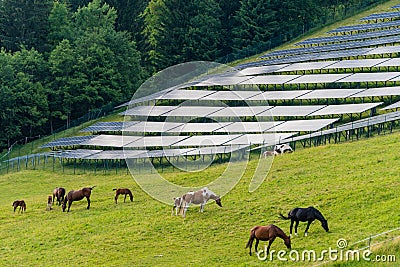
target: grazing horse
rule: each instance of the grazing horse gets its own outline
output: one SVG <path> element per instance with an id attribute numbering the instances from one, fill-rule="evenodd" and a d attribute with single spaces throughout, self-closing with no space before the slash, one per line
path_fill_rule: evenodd
<path id="1" fill-rule="evenodd" d="M 171 215 L 173 215 L 174 214 L 174 210 L 175 210 L 175 216 L 179 215 L 178 214 L 178 210 L 179 212 L 182 205 L 182 197 L 177 197 L 172 199 L 174 199 L 174 204 L 173 206 Z"/>
<path id="2" fill-rule="evenodd" d="M 58 187 L 53 190 L 53 203 L 54 205 L 54 200 L 56 199 L 58 203 L 58 205 L 62 205 L 60 204 L 64 201 L 64 197 L 66 192 L 65 188 L 59 187 Z"/>
<path id="3" fill-rule="evenodd" d="M 20 208 L 18 212 L 20 212 L 22 208 L 22 212 L 21 212 L 22 214 L 25 210 L 26 212 L 26 204 L 24 200 L 18 200 L 14 201 L 12 205 L 14 208 L 14 213 L 18 206 L 20 207 Z"/>
<path id="4" fill-rule="evenodd" d="M 127 188 L 120 188 L 118 189 L 113 189 L 113 191 L 116 191 L 115 202 L 117 205 L 117 201 L 118 197 L 120 194 L 125 195 L 124 200 L 124 204 L 127 196 L 128 194 L 130 197 L 131 202 L 133 202 L 133 195 L 129 189 Z"/>
<path id="5" fill-rule="evenodd" d="M 288 214 L 288 217 L 283 216 L 280 212 L 281 217 L 286 220 L 291 220 L 290 229 L 290 237 L 292 234 L 293 223 L 296 222 L 295 227 L 295 234 L 297 237 L 297 229 L 299 222 L 299 221 L 304 222 L 308 222 L 304 235 L 307 236 L 310 225 L 314 220 L 319 220 L 323 229 L 328 233 L 329 229 L 327 221 L 321 213 L 320 211 L 313 207 L 310 207 L 306 208 L 295 208 L 291 210 Z"/>
<path id="6" fill-rule="evenodd" d="M 290 237 L 289 237 L 278 227 L 272 224 L 265 226 L 256 226 L 251 229 L 249 241 L 247 243 L 246 248 L 250 248 L 249 254 L 252 255 L 251 252 L 252 244 L 255 238 L 256 241 L 255 246 L 255 250 L 257 254 L 257 248 L 260 240 L 263 241 L 269 241 L 268 247 L 267 248 L 266 255 L 270 254 L 269 253 L 269 250 L 276 237 L 278 237 L 284 240 L 284 243 L 288 249 L 291 249 L 291 242 Z"/>
<path id="7" fill-rule="evenodd" d="M 64 199 L 63 203 L 62 204 L 62 208 L 63 212 L 65 211 L 67 203 L 68 201 L 68 207 L 67 212 L 69 212 L 70 208 L 71 205 L 73 201 L 77 201 L 81 200 L 85 197 L 86 197 L 88 204 L 87 209 L 91 208 L 90 207 L 90 198 L 92 189 L 96 186 L 92 186 L 94 187 L 86 187 L 79 190 L 74 190 L 70 191 Z"/>
<path id="8" fill-rule="evenodd" d="M 193 191 L 189 192 L 182 196 L 182 199 L 180 208 L 184 207 L 183 208 L 182 217 L 186 217 L 186 212 L 191 203 L 196 204 L 200 204 L 200 212 L 203 212 L 205 204 L 206 204 L 209 199 L 213 199 L 221 208 L 222 206 L 220 198 L 220 197 L 206 187 L 202 189 L 194 192 Z"/>

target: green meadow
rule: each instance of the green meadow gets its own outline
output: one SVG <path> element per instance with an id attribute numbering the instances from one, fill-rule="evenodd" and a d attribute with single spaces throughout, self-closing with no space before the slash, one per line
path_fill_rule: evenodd
<path id="1" fill-rule="evenodd" d="M 314 250 L 318 253 L 329 248 L 337 249 L 337 239 L 344 238 L 349 245 L 380 233 L 400 227 L 399 200 L 399 173 L 400 157 L 397 146 L 400 140 L 400 133 L 396 133 L 354 142 L 300 149 L 291 154 L 275 157 L 272 167 L 261 186 L 250 194 L 248 187 L 258 160 L 251 160 L 245 173 L 233 190 L 222 197 L 222 208 L 211 202 L 205 208 L 204 213 L 198 213 L 199 207 L 194 205 L 189 208 L 186 218 L 171 215 L 172 206 L 161 203 L 145 193 L 129 174 L 84 174 L 76 175 L 40 170 L 28 170 L 0 176 L 0 234 L 0 266 L 51 266 L 61 264 L 65 266 L 202 266 L 211 264 L 217 266 L 312 266 L 322 263 L 318 261 L 281 262 L 275 256 L 274 261 L 260 261 L 254 253 L 252 257 L 245 248 L 251 228 L 256 225 L 276 224 L 288 234 L 290 222 L 278 218 L 281 211 L 285 216 L 291 208 L 313 206 L 319 209 L 328 221 L 331 232 L 326 233 L 317 220 L 312 224 L 308 236 L 304 237 L 305 223 L 300 224 L 298 237 L 292 237 L 292 250 Z M 52 211 L 46 211 L 46 199 L 55 187 L 63 186 L 68 190 L 95 185 L 90 211 L 86 209 L 86 200 L 73 203 L 69 214 L 56 205 Z M 163 176 L 174 183 L 194 187 L 206 184 L 223 172 L 227 164 L 218 164 L 200 172 L 164 172 Z M 394 238 L 400 235 L 399 230 L 371 240 L 373 253 L 371 258 L 378 254 L 395 255 L 397 262 L 381 264 L 383 266 L 397 266 L 400 259 L 400 244 Z M 124 203 L 122 198 L 115 205 L 113 188 L 117 187 L 130 187 L 134 195 L 134 201 Z M 377 266 L 376 262 L 336 262 L 327 262 L 325 266 Z M 17 199 L 24 199 L 28 205 L 26 213 L 13 212 L 12 202 Z M 274 251 L 285 250 L 289 254 L 282 240 L 277 238 L 271 247 Z M 260 241 L 259 249 L 264 249 L 265 242 Z M 360 248 L 369 242 L 357 244 Z"/>

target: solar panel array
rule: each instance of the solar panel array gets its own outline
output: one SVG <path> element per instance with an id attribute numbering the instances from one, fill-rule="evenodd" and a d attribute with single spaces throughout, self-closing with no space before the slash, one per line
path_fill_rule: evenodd
<path id="1" fill-rule="evenodd" d="M 381 38 L 387 36 L 391 36 L 400 34 L 400 29 L 391 29 L 389 30 L 385 30 L 370 32 L 355 34 L 348 35 L 330 36 L 326 37 L 310 38 L 306 40 L 299 42 L 295 43 L 294 45 L 298 46 L 303 45 L 320 44 L 327 43 L 345 42 L 359 40 L 363 40 L 373 38 Z"/>
<path id="2" fill-rule="evenodd" d="M 125 117 L 126 122 L 100 122 L 83 129 L 83 133 L 101 133 L 97 135 L 92 135 L 58 139 L 42 146 L 48 148 L 78 148 L 54 154 L 64 158 L 80 158 L 96 160 L 108 159 L 145 158 L 224 154 L 257 146 L 264 146 L 284 142 L 293 142 L 389 121 L 400 120 L 400 113 L 394 112 L 382 115 L 375 115 L 378 108 L 382 112 L 400 108 L 400 87 L 395 84 L 400 81 L 400 59 L 391 56 L 400 52 L 400 30 L 400 21 L 391 19 L 400 18 L 400 12 L 376 13 L 361 19 L 369 23 L 342 27 L 328 33 L 360 32 L 361 33 L 314 38 L 297 43 L 296 45 L 319 45 L 315 46 L 274 51 L 261 57 L 266 59 L 237 66 L 237 70 L 217 75 L 208 76 L 142 96 L 120 106 L 129 108 L 119 114 Z M 262 90 L 255 90 L 254 85 L 261 85 Z M 370 22 L 387 19 L 392 20 L 388 22 Z M 352 122 L 343 124 L 343 117 Z M 371 82 L 375 87 L 370 88 Z"/>

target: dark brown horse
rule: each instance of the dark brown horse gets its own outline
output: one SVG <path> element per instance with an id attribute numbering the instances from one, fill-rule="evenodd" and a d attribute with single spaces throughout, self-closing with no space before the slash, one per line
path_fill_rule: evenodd
<path id="1" fill-rule="evenodd" d="M 113 189 L 113 191 L 116 191 L 115 199 L 115 203 L 117 204 L 118 196 L 121 195 L 125 195 L 124 200 L 124 204 L 127 196 L 128 194 L 130 197 L 131 203 L 133 200 L 133 195 L 131 191 L 127 188 L 120 188 L 118 189 Z"/>
<path id="2" fill-rule="evenodd" d="M 68 201 L 68 207 L 67 212 L 69 212 L 70 208 L 71 205 L 73 201 L 77 201 L 81 200 L 86 197 L 88 204 L 87 209 L 91 208 L 90 207 L 90 198 L 92 189 L 96 186 L 92 186 L 94 187 L 86 187 L 79 190 L 74 190 L 70 191 L 64 199 L 63 203 L 62 204 L 62 208 L 63 212 L 65 211 L 67 203 Z"/>
<path id="3" fill-rule="evenodd" d="M 26 204 L 24 200 L 18 200 L 14 201 L 12 205 L 14 208 L 14 213 L 17 208 L 17 207 L 21 207 L 20 208 L 18 212 L 20 212 L 22 208 L 22 212 L 26 211 Z"/>
<path id="4" fill-rule="evenodd" d="M 251 250 L 254 239 L 256 239 L 255 248 L 256 253 L 259 241 L 269 241 L 268 247 L 267 248 L 266 255 L 270 254 L 269 253 L 269 250 L 274 240 L 278 237 L 284 240 L 284 243 L 288 249 L 291 249 L 291 242 L 290 237 L 285 234 L 280 228 L 272 224 L 265 226 L 256 226 L 251 229 L 250 233 L 250 237 L 248 242 L 246 246 L 246 248 L 250 247 L 250 251 L 249 253 L 251 257 Z"/>
<path id="5" fill-rule="evenodd" d="M 56 199 L 58 203 L 58 205 L 62 205 L 60 204 L 64 201 L 64 197 L 66 192 L 65 188 L 59 187 L 58 187 L 53 190 L 53 203 L 54 205 L 54 200 Z"/>

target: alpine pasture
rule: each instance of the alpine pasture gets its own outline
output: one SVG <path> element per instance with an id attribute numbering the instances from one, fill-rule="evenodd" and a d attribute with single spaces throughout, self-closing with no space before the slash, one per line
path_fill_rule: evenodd
<path id="1" fill-rule="evenodd" d="M 400 140 L 400 133 L 395 133 L 359 141 L 302 149 L 293 153 L 276 157 L 265 181 L 255 192 L 249 193 L 248 188 L 252 173 L 257 161 L 252 160 L 248 169 L 235 188 L 221 199 L 223 207 L 218 207 L 213 200 L 207 204 L 203 213 L 198 213 L 199 207 L 193 204 L 188 210 L 186 218 L 171 215 L 173 199 L 171 195 L 171 205 L 162 204 L 143 192 L 135 183 L 130 175 L 81 174 L 77 175 L 38 170 L 16 172 L 0 176 L 0 221 L 1 244 L 0 260 L 1 266 L 51 266 L 59 264 L 73 266 L 202 266 L 212 264 L 218 266 L 311 266 L 321 262 L 302 262 L 260 261 L 254 253 L 251 257 L 245 248 L 252 226 L 275 224 L 288 234 L 290 222 L 280 219 L 279 212 L 285 214 L 294 207 L 306 207 L 312 205 L 319 209 L 328 221 L 330 232 L 326 233 L 317 220 L 312 224 L 307 237 L 302 236 L 307 223 L 299 224 L 299 237 L 292 237 L 292 249 L 321 251 L 330 247 L 336 249 L 336 241 L 342 237 L 350 244 L 373 235 L 398 227 L 400 219 L 398 208 L 399 190 L 398 167 L 400 160 L 396 147 Z M 67 191 L 93 185 L 91 208 L 87 210 L 85 200 L 72 203 L 70 213 L 64 212 L 55 204 L 52 211 L 46 211 L 46 199 L 55 187 L 64 186 Z M 220 164 L 198 173 L 166 172 L 164 176 L 175 183 L 190 186 L 205 184 L 212 177 L 217 177 L 226 165 Z M 131 188 L 135 201 L 115 204 L 115 193 L 112 189 L 118 187 Z M 395 241 L 382 244 L 377 250 L 399 257 L 399 244 Z M 25 213 L 13 212 L 12 202 L 17 199 L 24 199 L 28 205 Z M 343 262 L 344 266 L 376 266 L 376 262 Z M 282 241 L 277 238 L 270 250 L 287 250 Z M 326 266 L 342 266 L 337 262 L 328 262 Z M 263 249 L 267 242 L 260 242 L 259 249 Z M 396 266 L 396 263 L 386 263 L 382 266 Z"/>

